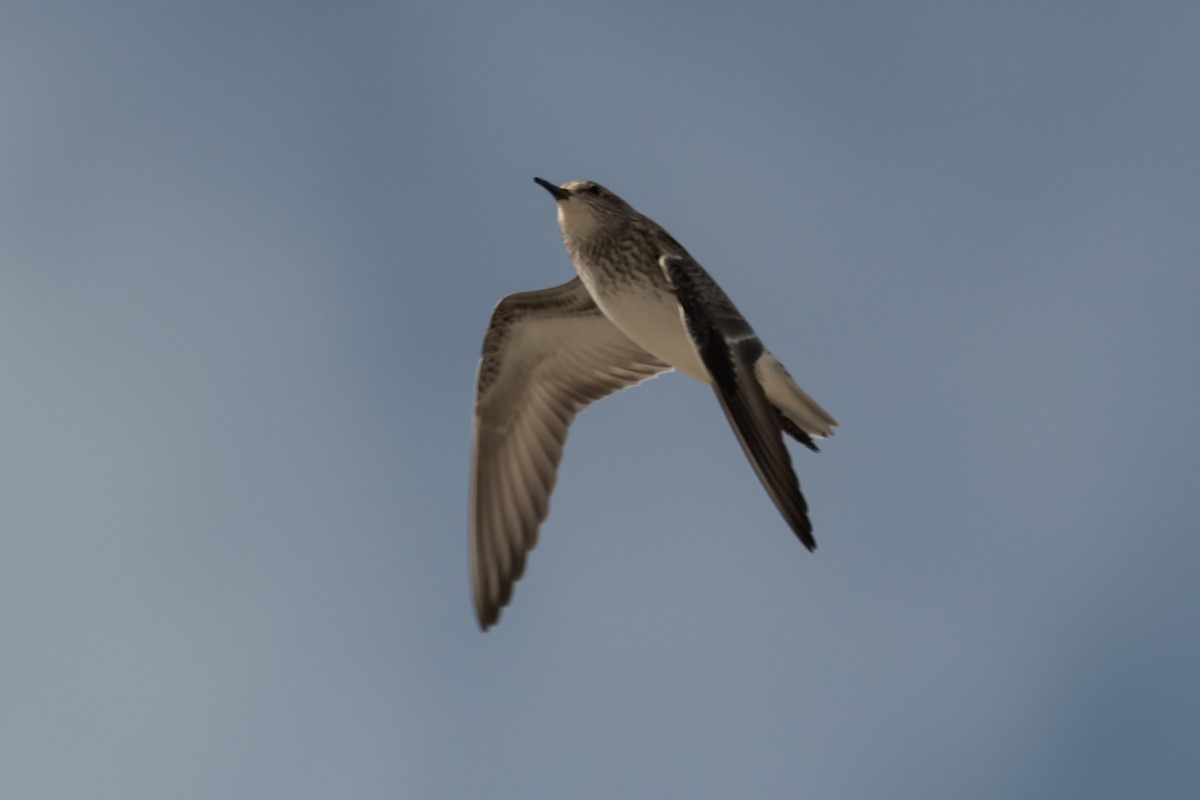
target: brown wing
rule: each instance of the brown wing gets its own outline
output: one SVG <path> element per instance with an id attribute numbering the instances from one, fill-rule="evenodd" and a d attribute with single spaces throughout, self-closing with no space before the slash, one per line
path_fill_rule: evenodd
<path id="1" fill-rule="evenodd" d="M 810 551 L 816 547 L 805 499 L 800 489 L 782 433 L 780 412 L 770 403 L 756 375 L 755 366 L 766 350 L 750 326 L 725 294 L 699 264 L 689 258 L 664 256 L 659 264 L 674 287 L 687 332 L 710 375 L 715 393 L 743 449 L 760 480 L 780 512 L 799 539 Z"/>
<path id="2" fill-rule="evenodd" d="M 576 414 L 595 400 L 671 368 L 628 340 L 599 310 L 577 277 L 557 287 L 507 296 L 495 307 L 485 339 L 477 375 L 472 456 L 469 547 L 475 611 L 482 630 L 496 623 L 524 569 L 526 554 L 535 546 L 539 527 L 546 516 L 567 431 Z"/>

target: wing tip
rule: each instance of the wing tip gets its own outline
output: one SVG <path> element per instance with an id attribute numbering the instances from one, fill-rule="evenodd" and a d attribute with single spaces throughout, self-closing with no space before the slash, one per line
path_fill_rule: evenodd
<path id="1" fill-rule="evenodd" d="M 813 527 L 807 513 L 806 508 L 799 517 L 794 518 L 790 515 L 784 515 L 796 536 L 809 552 L 814 552 L 817 548 L 817 543 L 813 534 Z"/>
<path id="2" fill-rule="evenodd" d="M 489 601 L 481 595 L 477 593 L 475 597 L 474 608 L 476 621 L 481 632 L 485 633 L 497 624 L 504 606 L 503 602 L 498 603 L 493 601 Z"/>

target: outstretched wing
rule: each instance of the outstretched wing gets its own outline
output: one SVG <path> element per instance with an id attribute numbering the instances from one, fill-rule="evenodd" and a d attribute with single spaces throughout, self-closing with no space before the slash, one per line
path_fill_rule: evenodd
<path id="1" fill-rule="evenodd" d="M 576 414 L 595 400 L 671 368 L 627 339 L 599 310 L 577 277 L 557 287 L 507 296 L 495 307 L 485 339 L 477 375 L 472 456 L 469 545 L 473 594 L 478 623 L 484 630 L 496 622 L 523 571 L 526 555 L 536 544 L 539 524 L 545 519 L 567 431 Z"/>
<path id="2" fill-rule="evenodd" d="M 804 545 L 812 551 L 816 547 L 807 508 L 782 435 L 781 414 L 769 401 L 756 375 L 755 366 L 765 351 L 756 334 L 722 290 L 700 265 L 690 258 L 663 255 L 659 264 L 675 290 L 684 324 L 699 356 L 712 377 L 712 384 L 723 409 L 757 475 L 786 521 Z"/>

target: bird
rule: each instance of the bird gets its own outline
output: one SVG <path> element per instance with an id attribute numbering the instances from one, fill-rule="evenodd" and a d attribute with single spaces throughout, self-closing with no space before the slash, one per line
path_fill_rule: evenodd
<path id="1" fill-rule="evenodd" d="M 475 612 L 481 631 L 495 625 L 509 601 L 546 515 L 569 425 L 580 411 L 600 398 L 673 369 L 711 386 L 749 462 L 789 527 L 810 551 L 816 548 L 807 506 L 782 435 L 786 433 L 815 452 L 815 440 L 830 436 L 838 422 L 798 386 L 707 271 L 667 231 L 605 187 L 591 180 L 572 180 L 560 185 L 534 178 L 556 201 L 559 230 L 577 274 L 565 283 L 547 289 L 509 294 L 495 306 L 486 333 L 477 370 L 473 420 L 469 521 L 470 572 Z"/>

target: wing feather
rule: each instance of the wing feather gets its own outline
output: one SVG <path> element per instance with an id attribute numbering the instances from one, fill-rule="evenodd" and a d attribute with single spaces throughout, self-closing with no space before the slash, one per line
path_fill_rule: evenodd
<path id="1" fill-rule="evenodd" d="M 551 289 L 510 295 L 499 302 L 491 317 L 478 370 L 474 414 L 469 542 L 473 596 L 478 623 L 485 630 L 496 622 L 524 570 L 526 555 L 536 544 L 539 527 L 546 517 L 568 428 L 577 413 L 595 400 L 667 370 L 671 367 L 642 350 L 603 316 L 577 277 Z"/>
<path id="2" fill-rule="evenodd" d="M 715 393 L 744 451 L 763 485 L 786 521 L 800 540 L 810 551 L 816 548 L 806 502 L 800 489 L 782 433 L 779 411 L 770 403 L 756 375 L 755 365 L 766 351 L 757 336 L 726 295 L 698 263 L 687 257 L 663 256 L 659 263 L 674 288 L 686 330 L 711 377 Z"/>

